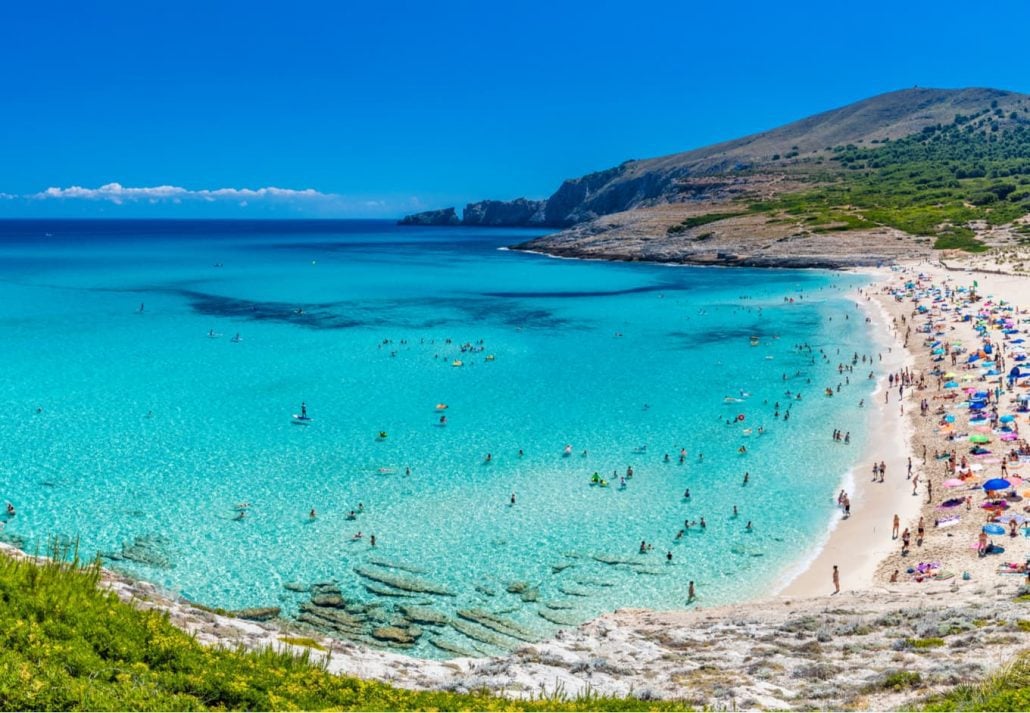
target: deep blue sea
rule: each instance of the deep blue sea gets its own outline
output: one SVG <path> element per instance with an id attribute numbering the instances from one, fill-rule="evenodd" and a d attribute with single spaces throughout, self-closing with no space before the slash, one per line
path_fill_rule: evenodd
<path id="1" fill-rule="evenodd" d="M 401 228 L 387 222 L 18 221 L 0 223 L 0 496 L 18 509 L 0 534 L 28 551 L 46 551 L 49 539 L 78 540 L 80 551 L 203 604 L 228 608 L 274 605 L 292 617 L 310 596 L 283 586 L 334 581 L 350 603 L 380 603 L 389 618 L 400 603 L 421 603 L 449 616 L 473 608 L 495 614 L 543 637 L 557 630 L 556 621 L 581 621 L 618 607 L 683 608 L 691 579 L 704 606 L 767 594 L 813 547 L 828 527 L 838 486 L 864 446 L 865 424 L 854 406 L 873 391 L 867 368 L 830 399 L 822 391 L 843 381 L 837 363 L 873 351 L 873 334 L 847 294 L 861 278 L 828 272 L 700 268 L 561 260 L 500 249 L 535 233 L 499 229 Z M 412 652 L 442 657 L 431 637 L 490 652 L 497 649 L 443 625 L 419 639 Z M 449 593 L 405 597 L 389 577 L 430 584 Z M 851 430 L 851 446 L 831 442 L 834 427 Z M 706 520 L 677 538 L 684 521 Z M 311 422 L 295 423 L 303 401 Z"/>

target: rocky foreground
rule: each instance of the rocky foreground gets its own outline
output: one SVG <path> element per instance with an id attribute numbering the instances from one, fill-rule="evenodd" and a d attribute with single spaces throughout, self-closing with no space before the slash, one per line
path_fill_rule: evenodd
<path id="1" fill-rule="evenodd" d="M 465 691 L 483 689 L 518 698 L 556 692 L 575 697 L 592 692 L 612 695 L 678 699 L 692 706 L 709 708 L 824 709 L 903 709 L 929 695 L 958 684 L 979 681 L 1028 647 L 1030 604 L 1016 599 L 1021 591 L 1019 578 L 910 584 L 811 599 L 777 599 L 725 607 L 678 612 L 618 611 L 577 628 L 563 630 L 551 641 L 523 645 L 508 655 L 443 661 L 419 659 L 289 629 L 280 621 L 257 622 L 224 616 L 164 597 L 151 585 L 109 576 L 104 583 L 122 598 L 144 608 L 167 610 L 172 622 L 208 645 L 291 648 L 324 659 L 331 672 L 381 680 L 408 688 Z"/>

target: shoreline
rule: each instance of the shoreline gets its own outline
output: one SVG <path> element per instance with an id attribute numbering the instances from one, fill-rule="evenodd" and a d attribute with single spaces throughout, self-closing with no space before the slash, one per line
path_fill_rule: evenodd
<path id="1" fill-rule="evenodd" d="M 890 530 L 892 516 L 896 513 L 905 521 L 918 514 L 918 498 L 904 498 L 907 482 L 896 478 L 887 478 L 884 483 L 875 483 L 867 476 L 866 465 L 884 461 L 891 476 L 905 471 L 911 451 L 912 426 L 899 410 L 897 401 L 884 403 L 882 397 L 888 390 L 888 375 L 913 364 L 915 356 L 899 342 L 890 324 L 890 316 L 883 304 L 869 292 L 886 281 L 886 274 L 869 272 L 873 284 L 863 289 L 864 294 L 856 295 L 856 302 L 864 315 L 870 318 L 874 348 L 882 349 L 881 373 L 869 398 L 868 427 L 865 447 L 850 470 L 843 474 L 841 488 L 847 491 L 852 501 L 852 511 L 849 518 L 834 514 L 823 537 L 810 557 L 788 572 L 786 579 L 773 591 L 776 596 L 814 597 L 833 594 L 831 575 L 834 564 L 841 570 L 841 591 L 870 589 L 880 564 L 893 549 L 893 541 L 884 537 Z"/>

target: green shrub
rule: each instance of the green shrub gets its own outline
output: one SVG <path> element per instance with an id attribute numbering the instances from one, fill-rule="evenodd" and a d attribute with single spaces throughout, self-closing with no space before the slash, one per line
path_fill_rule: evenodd
<path id="1" fill-rule="evenodd" d="M 411 691 L 376 682 L 329 674 L 308 657 L 270 650 L 252 652 L 206 647 L 172 625 L 164 613 L 138 610 L 97 587 L 101 571 L 96 564 L 83 567 L 58 557 L 42 566 L 0 554 L 0 710 L 469 710 L 680 710 L 683 704 L 595 697 L 570 700 L 560 697 L 519 702 L 481 693 L 469 695 Z"/>

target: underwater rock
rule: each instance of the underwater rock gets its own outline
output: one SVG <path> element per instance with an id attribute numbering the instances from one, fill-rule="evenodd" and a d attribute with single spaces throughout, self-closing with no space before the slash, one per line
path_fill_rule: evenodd
<path id="1" fill-rule="evenodd" d="M 255 621 L 268 621 L 277 618 L 280 614 L 282 610 L 278 607 L 254 607 L 230 611 L 229 614 L 237 618 Z"/>
<path id="2" fill-rule="evenodd" d="M 433 625 L 446 625 L 450 621 L 449 617 L 442 613 L 430 608 L 422 606 L 402 604 L 398 606 L 398 610 L 404 614 L 408 619 L 415 623 Z"/>
<path id="3" fill-rule="evenodd" d="M 460 620 L 452 620 L 451 627 L 456 631 L 476 642 L 489 645 L 502 650 L 507 650 L 511 648 L 511 639 L 504 638 L 482 627 Z"/>
<path id="4" fill-rule="evenodd" d="M 129 561 L 156 568 L 167 569 L 172 567 L 167 549 L 168 539 L 158 535 L 145 535 L 135 537 L 132 542 L 126 542 L 122 543 L 120 550 L 99 553 L 102 558 L 112 561 Z"/>
<path id="5" fill-rule="evenodd" d="M 433 637 L 428 639 L 429 643 L 435 647 L 446 653 L 452 654 L 459 657 L 476 657 L 483 654 L 471 648 L 466 648 L 446 640 L 441 637 Z"/>
<path id="6" fill-rule="evenodd" d="M 489 588 L 482 585 L 477 585 L 473 588 L 479 593 L 492 597 L 496 595 L 495 591 Z"/>
<path id="7" fill-rule="evenodd" d="M 558 590 L 562 593 L 570 596 L 585 597 L 592 596 L 594 593 L 581 587 L 578 587 L 570 583 L 563 583 L 558 586 Z"/>
<path id="8" fill-rule="evenodd" d="M 518 594 L 524 591 L 529 587 L 528 583 L 521 581 L 510 582 L 506 587 L 506 592 L 514 594 Z"/>
<path id="9" fill-rule="evenodd" d="M 538 610 L 538 615 L 544 619 L 554 624 L 561 626 L 578 626 L 581 622 L 580 618 L 573 615 L 564 609 L 560 611 L 544 608 Z"/>
<path id="10" fill-rule="evenodd" d="M 535 641 L 537 638 L 534 633 L 515 623 L 485 611 L 477 609 L 459 610 L 456 614 L 461 618 L 476 623 L 486 628 L 513 638 L 529 642 Z"/>
<path id="11" fill-rule="evenodd" d="M 638 560 L 621 556 L 604 554 L 596 554 L 591 557 L 596 561 L 610 565 L 633 565 L 640 564 Z"/>
<path id="12" fill-rule="evenodd" d="M 540 603 L 545 607 L 554 610 L 564 610 L 573 609 L 574 605 L 570 602 L 558 601 L 547 601 Z"/>
<path id="13" fill-rule="evenodd" d="M 346 602 L 340 595 L 334 594 L 316 594 L 311 597 L 311 603 L 319 607 L 341 608 L 345 608 Z"/>
<path id="14" fill-rule="evenodd" d="M 527 603 L 532 602 L 536 602 L 539 596 L 539 589 L 535 587 L 531 587 L 521 592 L 519 596 L 522 601 Z"/>
<path id="15" fill-rule="evenodd" d="M 372 631 L 372 635 L 375 639 L 392 643 L 404 645 L 412 645 L 421 634 L 421 630 L 417 630 L 411 629 L 407 630 L 394 626 L 384 626 L 376 628 Z"/>
<path id="16" fill-rule="evenodd" d="M 311 591 L 311 587 L 302 583 L 296 582 L 288 582 L 283 585 L 284 589 L 294 592 L 301 593 L 306 593 Z"/>
<path id="17" fill-rule="evenodd" d="M 367 560 L 368 563 L 384 568 L 404 571 L 415 574 L 421 574 L 426 573 L 424 569 L 415 566 L 389 561 L 381 558 L 373 557 Z"/>
<path id="18" fill-rule="evenodd" d="M 366 567 L 361 566 L 353 568 L 355 572 L 365 578 L 400 590 L 422 594 L 433 594 L 443 596 L 453 596 L 452 592 L 441 586 L 421 579 L 403 577 L 380 571 Z"/>
<path id="19" fill-rule="evenodd" d="M 378 596 L 409 598 L 414 598 L 418 596 L 417 593 L 391 588 L 387 586 L 380 585 L 373 582 L 368 582 L 363 585 L 367 591 Z"/>

